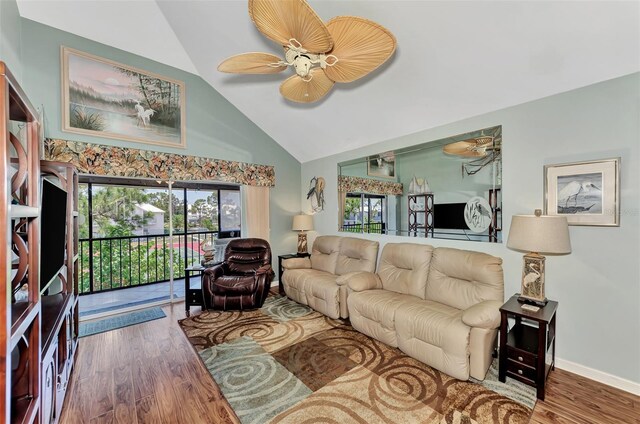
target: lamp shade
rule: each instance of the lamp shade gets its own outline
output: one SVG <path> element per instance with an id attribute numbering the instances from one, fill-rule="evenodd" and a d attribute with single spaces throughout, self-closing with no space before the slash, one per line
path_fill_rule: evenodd
<path id="1" fill-rule="evenodd" d="M 313 230 L 313 219 L 312 215 L 301 214 L 294 216 L 293 221 L 292 230 L 299 231 L 304 231 Z"/>
<path id="2" fill-rule="evenodd" d="M 571 248 L 567 218 L 560 216 L 552 216 L 518 215 L 514 215 L 512 219 L 507 243 L 507 247 L 511 249 L 531 252 L 553 254 L 566 254 L 571 253 Z"/>

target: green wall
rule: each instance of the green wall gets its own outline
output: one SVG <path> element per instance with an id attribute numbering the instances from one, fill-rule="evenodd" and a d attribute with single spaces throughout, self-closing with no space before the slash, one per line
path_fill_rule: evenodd
<path id="1" fill-rule="evenodd" d="M 337 234 L 338 211 L 336 170 L 338 163 L 431 140 L 436 140 L 496 125 L 502 125 L 503 145 L 503 236 L 506 241 L 512 214 L 532 214 L 535 208 L 542 208 L 544 199 L 543 165 L 617 157 L 621 157 L 621 208 L 620 227 L 598 227 L 570 226 L 572 253 L 564 256 L 548 256 L 546 263 L 547 297 L 559 301 L 557 349 L 558 366 L 597 378 L 605 372 L 604 381 L 631 386 L 620 379 L 640 383 L 640 269 L 638 263 L 640 251 L 640 72 L 575 90 L 393 139 L 355 150 L 304 163 L 302 167 L 302 181 L 305 185 L 313 175 L 326 178 L 325 211 L 314 216 L 315 229 L 321 234 Z M 509 297 L 520 289 L 522 254 L 508 249 L 506 243 L 498 244 L 371 235 L 366 237 L 384 243 L 413 242 L 480 251 L 502 257 L 505 274 L 505 296 Z M 303 209 L 309 207 L 303 193 Z"/>
<path id="2" fill-rule="evenodd" d="M 21 38 L 21 24 L 22 20 L 19 15 L 17 4 L 14 0 L 0 0 L 0 60 L 6 63 L 20 84 L 22 81 Z"/>
<path id="3" fill-rule="evenodd" d="M 291 217 L 300 212 L 300 163 L 231 104 L 200 77 L 93 41 L 31 21 L 20 18 L 21 23 L 22 61 L 22 81 L 24 89 L 34 105 L 44 110 L 45 135 L 49 137 L 177 153 L 271 165 L 275 167 L 276 185 L 271 191 L 270 219 L 271 223 L 271 242 L 274 255 L 294 251 L 296 244 L 295 235 L 291 230 Z M 61 132 L 61 86 L 60 47 L 63 45 L 183 81 L 186 86 L 187 149 L 179 149 Z M 245 211 L 245 213 L 261 213 L 258 211 Z"/>

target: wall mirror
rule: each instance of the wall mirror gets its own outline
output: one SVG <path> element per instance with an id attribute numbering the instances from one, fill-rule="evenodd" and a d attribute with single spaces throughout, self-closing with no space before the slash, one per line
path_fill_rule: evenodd
<path id="1" fill-rule="evenodd" d="M 471 132 L 344 162 L 338 163 L 339 231 L 355 233 L 372 233 L 415 237 L 451 239 L 502 243 L 501 151 L 502 145 L 502 126 L 496 126 Z"/>

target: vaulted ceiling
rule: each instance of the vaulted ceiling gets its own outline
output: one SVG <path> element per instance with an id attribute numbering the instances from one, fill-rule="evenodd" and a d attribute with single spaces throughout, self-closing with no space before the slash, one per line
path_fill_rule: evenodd
<path id="1" fill-rule="evenodd" d="M 397 38 L 398 48 L 394 57 L 382 67 L 363 79 L 351 84 L 336 84 L 336 89 L 320 102 L 304 106 L 286 101 L 279 94 L 279 85 L 288 75 L 241 76 L 218 73 L 216 67 L 225 57 L 244 52 L 262 51 L 281 55 L 282 48 L 263 37 L 248 17 L 246 0 L 55 1 L 18 0 L 21 16 L 200 75 L 204 79 L 275 140 L 302 162 L 344 151 L 635 72 L 640 71 L 640 2 L 562 1 L 385 1 L 309 0 L 310 4 L 325 21 L 336 15 L 356 15 L 378 22 L 390 30 Z"/>

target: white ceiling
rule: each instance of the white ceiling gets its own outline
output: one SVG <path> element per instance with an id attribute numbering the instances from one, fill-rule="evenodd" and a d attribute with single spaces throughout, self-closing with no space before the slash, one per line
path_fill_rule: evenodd
<path id="1" fill-rule="evenodd" d="M 378 22 L 395 34 L 399 45 L 395 56 L 384 66 L 362 80 L 349 84 L 340 84 L 320 103 L 301 105 L 285 101 L 277 91 L 285 75 L 242 76 L 218 73 L 215 68 L 226 57 L 243 52 L 260 51 L 280 54 L 283 49 L 260 35 L 247 14 L 247 0 L 219 1 L 206 0 L 112 1 L 46 1 L 18 0 L 22 16 L 198 74 L 301 162 L 344 151 L 635 72 L 640 71 L 640 2 L 534 1 L 384 1 L 308 0 L 312 7 L 325 20 L 337 15 L 357 15 Z"/>

